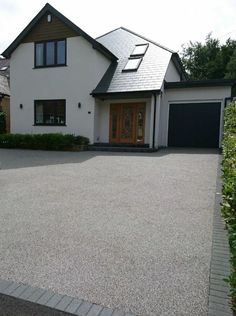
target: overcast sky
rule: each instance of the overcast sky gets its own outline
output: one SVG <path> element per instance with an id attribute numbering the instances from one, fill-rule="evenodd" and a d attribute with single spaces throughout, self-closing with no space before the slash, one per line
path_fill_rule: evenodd
<path id="1" fill-rule="evenodd" d="M 208 33 L 212 32 L 213 36 L 219 38 L 223 42 L 229 37 L 236 39 L 236 0 L 143 0 L 72 0 L 50 0 L 50 4 L 71 20 L 91 36 L 95 37 L 121 26 L 126 27 L 176 51 L 181 51 L 181 45 L 190 41 L 203 41 Z M 44 0 L 0 0 L 0 53 L 7 48 L 7 47 L 46 3 Z"/>

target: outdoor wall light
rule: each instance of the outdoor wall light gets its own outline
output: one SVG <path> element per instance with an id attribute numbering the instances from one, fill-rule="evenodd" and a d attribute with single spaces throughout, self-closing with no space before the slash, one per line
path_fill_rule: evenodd
<path id="1" fill-rule="evenodd" d="M 78 108 L 81 108 L 81 103 L 79 101 L 78 106 Z"/>
<path id="2" fill-rule="evenodd" d="M 20 109 L 23 109 L 23 104 L 21 104 L 19 105 Z"/>

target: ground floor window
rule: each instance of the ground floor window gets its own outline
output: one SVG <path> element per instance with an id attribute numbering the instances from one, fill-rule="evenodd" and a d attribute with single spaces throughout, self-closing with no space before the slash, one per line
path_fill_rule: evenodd
<path id="1" fill-rule="evenodd" d="M 65 125 L 66 123 L 66 101 L 61 99 L 59 100 L 35 100 L 35 125 L 47 125 L 51 126 L 52 125 L 56 126 L 61 125 Z"/>

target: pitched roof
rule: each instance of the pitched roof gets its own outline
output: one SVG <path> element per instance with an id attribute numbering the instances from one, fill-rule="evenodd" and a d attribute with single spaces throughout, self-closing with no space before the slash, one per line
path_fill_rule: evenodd
<path id="1" fill-rule="evenodd" d="M 95 40 L 81 29 L 63 15 L 48 3 L 47 3 L 35 17 L 26 27 L 19 35 L 2 54 L 4 57 L 9 58 L 14 50 L 17 48 L 22 41 L 29 33 L 32 29 L 45 14 L 49 12 L 54 15 L 62 21 L 69 27 L 83 37 L 89 42 L 93 45 L 93 47 L 112 60 L 116 60 L 117 58 L 116 56 L 100 43 Z"/>
<path id="2" fill-rule="evenodd" d="M 179 62 L 176 56 L 177 54 L 171 50 L 153 41 L 146 38 L 123 27 L 118 28 L 97 38 L 97 40 L 111 51 L 119 58 L 119 62 L 111 64 L 111 65 L 102 79 L 92 93 L 94 95 L 98 94 L 119 92 L 152 91 L 157 91 L 161 89 L 167 68 L 171 58 L 175 58 L 175 62 Z M 144 43 L 150 44 L 137 71 L 129 72 L 122 72 L 127 62 L 130 55 L 137 44 L 146 44 Z"/>
<path id="3" fill-rule="evenodd" d="M 120 29 L 121 29 L 128 32 L 141 38 L 145 40 L 150 43 L 153 43 L 155 45 L 159 46 L 159 47 L 164 49 L 170 52 L 171 53 L 175 53 L 175 51 L 174 51 L 169 48 L 167 48 L 167 47 L 160 44 L 148 38 L 133 31 L 127 28 L 123 27 L 118 27 L 120 28 L 117 28 L 106 33 L 96 38 L 96 40 L 100 40 L 98 39 L 101 38 L 110 34 L 111 33 L 112 33 Z"/>
<path id="4" fill-rule="evenodd" d="M 0 75 L 0 95 L 5 95 L 10 96 L 9 82 L 7 77 L 3 75 Z"/>
<path id="5" fill-rule="evenodd" d="M 9 59 L 1 58 L 0 59 L 0 75 L 4 75 L 9 76 L 9 71 L 10 61 Z"/>

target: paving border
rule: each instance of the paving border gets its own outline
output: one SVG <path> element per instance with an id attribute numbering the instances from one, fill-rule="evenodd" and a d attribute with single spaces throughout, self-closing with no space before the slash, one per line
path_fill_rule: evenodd
<path id="1" fill-rule="evenodd" d="M 59 294 L 52 291 L 34 287 L 22 283 L 12 282 L 14 281 L 0 279 L 0 294 L 20 300 L 25 301 L 53 309 L 54 311 L 58 311 L 67 313 L 72 315 L 83 316 L 135 316 L 135 315 L 121 310 L 113 309 L 96 304 L 77 298 Z"/>
<path id="2" fill-rule="evenodd" d="M 221 178 L 221 160 L 220 158 L 217 175 L 216 190 L 214 213 L 213 218 L 212 250 L 210 269 L 209 290 L 209 303 L 208 316 L 234 316 L 232 309 L 230 308 L 229 291 L 229 286 L 225 280 L 229 276 L 230 270 L 230 262 L 229 264 L 230 254 L 228 236 L 223 219 L 221 215 L 221 210 L 220 205 L 222 197 L 221 196 L 222 187 Z"/>

